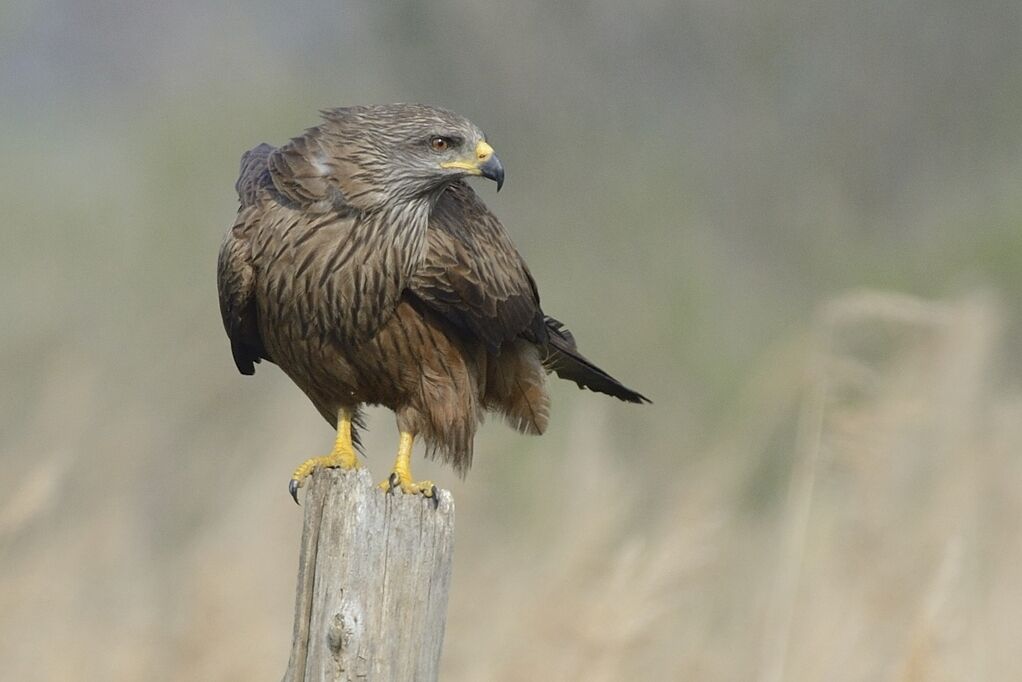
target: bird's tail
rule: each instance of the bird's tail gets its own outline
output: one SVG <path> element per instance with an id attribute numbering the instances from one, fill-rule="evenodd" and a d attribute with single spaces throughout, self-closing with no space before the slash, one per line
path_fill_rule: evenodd
<path id="1" fill-rule="evenodd" d="M 606 372 L 598 367 L 578 352 L 573 335 L 562 323 L 552 317 L 546 317 L 545 322 L 548 335 L 548 350 L 544 365 L 563 379 L 574 381 L 579 387 L 606 394 L 630 403 L 652 403 L 649 399 L 637 392 L 626 387 Z"/>

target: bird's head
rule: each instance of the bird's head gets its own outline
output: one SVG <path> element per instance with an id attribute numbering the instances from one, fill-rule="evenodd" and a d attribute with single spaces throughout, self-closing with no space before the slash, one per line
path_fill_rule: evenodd
<path id="1" fill-rule="evenodd" d="M 398 201 L 435 196 L 450 183 L 467 175 L 478 175 L 495 181 L 499 191 L 504 179 L 503 166 L 479 128 L 463 117 L 442 109 L 416 104 L 394 104 L 340 108 L 322 112 L 326 122 L 320 129 L 329 141 L 326 161 L 346 198 L 353 205 L 362 208 Z"/>

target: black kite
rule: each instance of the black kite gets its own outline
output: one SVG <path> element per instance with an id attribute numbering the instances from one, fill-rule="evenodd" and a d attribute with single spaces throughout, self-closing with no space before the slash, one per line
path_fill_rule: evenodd
<path id="1" fill-rule="evenodd" d="M 394 410 L 402 439 L 393 473 L 382 487 L 431 496 L 435 492 L 431 482 L 414 482 L 409 468 L 413 438 L 424 439 L 428 450 L 464 473 L 471 464 L 474 434 L 486 411 L 500 412 L 518 431 L 539 434 L 547 427 L 549 399 L 543 382 L 550 371 L 583 387 L 635 403 L 648 401 L 581 356 L 569 331 L 541 311 L 535 281 L 501 224 L 462 178 L 477 174 L 502 184 L 505 170 L 477 126 L 451 112 L 417 104 L 340 108 L 323 112 L 325 122 L 277 149 L 265 143 L 244 154 L 237 185 L 241 209 L 219 252 L 218 284 L 222 316 L 238 370 L 249 375 L 261 359 L 276 363 L 308 396 L 325 419 L 338 429 L 332 454 L 304 462 L 294 473 L 290 488 L 296 500 L 300 484 L 316 467 L 356 467 L 357 428 L 362 404 L 380 404 Z"/>

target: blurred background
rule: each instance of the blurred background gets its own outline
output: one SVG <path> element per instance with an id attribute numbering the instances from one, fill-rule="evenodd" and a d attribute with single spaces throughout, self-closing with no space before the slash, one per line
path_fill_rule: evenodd
<path id="1" fill-rule="evenodd" d="M 644 2 L 213 2 L 142 3 L 8 0 L 0 8 L 0 458 L 0 665 L 9 680 L 277 680 L 288 663 L 301 514 L 285 492 L 294 465 L 329 448 L 333 432 L 279 369 L 263 364 L 251 379 L 237 375 L 218 314 L 214 271 L 218 246 L 237 209 L 233 187 L 241 153 L 263 141 L 279 144 L 317 122 L 317 109 L 359 103 L 421 100 L 463 113 L 484 128 L 509 172 L 504 192 L 477 183 L 532 267 L 548 311 L 570 324 L 587 355 L 656 402 L 640 409 L 556 383 L 551 430 L 542 438 L 521 437 L 493 419 L 477 437 L 475 466 L 466 480 L 422 462 L 415 472 L 453 490 L 458 509 L 457 549 L 443 664 L 444 680 L 1022 680 L 1017 644 L 1022 634 L 1022 396 L 1017 348 L 1022 328 L 1022 5 L 1015 0 L 652 0 Z M 373 410 L 367 439 L 369 468 L 384 477 L 397 441 L 391 414 Z"/>

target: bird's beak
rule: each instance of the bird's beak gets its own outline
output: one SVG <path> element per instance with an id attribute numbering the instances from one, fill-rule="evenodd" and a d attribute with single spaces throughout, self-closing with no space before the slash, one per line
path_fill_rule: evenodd
<path id="1" fill-rule="evenodd" d="M 484 141 L 480 141 L 477 145 L 472 159 L 447 162 L 441 164 L 442 168 L 459 169 L 473 175 L 480 175 L 496 182 L 498 192 L 502 187 L 505 175 L 503 166 L 490 145 Z"/>
<path id="2" fill-rule="evenodd" d="M 482 176 L 497 182 L 497 191 L 499 192 L 503 184 L 505 175 L 504 169 L 499 159 L 495 154 L 491 146 L 484 141 L 480 141 L 476 148 L 476 157 L 479 164 L 478 167 Z"/>

